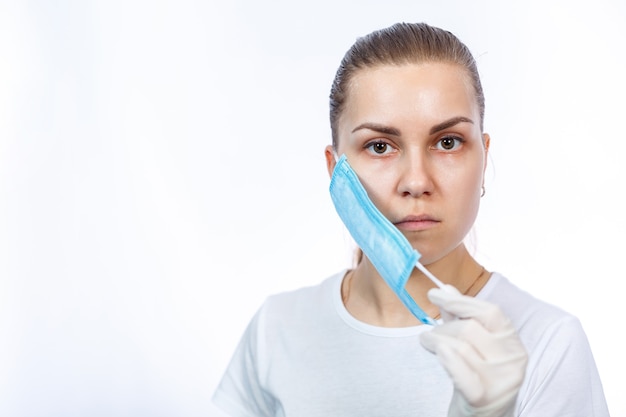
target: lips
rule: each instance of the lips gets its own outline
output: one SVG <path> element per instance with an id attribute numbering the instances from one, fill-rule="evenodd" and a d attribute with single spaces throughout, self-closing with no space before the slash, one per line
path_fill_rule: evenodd
<path id="1" fill-rule="evenodd" d="M 405 217 L 399 221 L 395 222 L 394 224 L 398 229 L 408 231 L 417 231 L 426 230 L 434 227 L 440 223 L 440 220 L 426 214 L 419 215 L 410 215 Z"/>

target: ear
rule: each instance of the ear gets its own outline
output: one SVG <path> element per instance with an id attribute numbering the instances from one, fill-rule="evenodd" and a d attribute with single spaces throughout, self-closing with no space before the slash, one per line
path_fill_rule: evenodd
<path id="1" fill-rule="evenodd" d="M 483 136 L 484 156 L 484 163 L 483 172 L 485 172 L 487 166 L 488 154 L 490 146 L 490 135 L 484 132 Z"/>
<path id="2" fill-rule="evenodd" d="M 332 177 L 332 173 L 333 173 L 336 162 L 332 145 L 328 145 L 325 149 L 325 156 L 328 174 L 329 174 L 329 177 Z"/>

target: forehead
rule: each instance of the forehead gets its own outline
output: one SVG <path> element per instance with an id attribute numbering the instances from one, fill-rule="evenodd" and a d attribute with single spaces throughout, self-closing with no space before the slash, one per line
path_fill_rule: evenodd
<path id="1" fill-rule="evenodd" d="M 354 121 L 373 118 L 390 120 L 376 120 L 382 122 L 406 118 L 421 118 L 425 122 L 451 116 L 463 115 L 478 121 L 480 116 L 476 97 L 470 76 L 464 68 L 456 64 L 436 62 L 432 63 L 397 65 L 384 65 L 361 69 L 355 73 L 348 87 L 348 94 L 342 119 Z"/>

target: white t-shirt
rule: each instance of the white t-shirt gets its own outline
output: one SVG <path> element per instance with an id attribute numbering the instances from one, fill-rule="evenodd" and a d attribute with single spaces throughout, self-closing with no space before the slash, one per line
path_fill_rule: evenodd
<path id="1" fill-rule="evenodd" d="M 344 271 L 325 280 L 319 285 L 269 297 L 250 323 L 213 397 L 214 403 L 233 417 L 272 416 L 307 417 L 381 416 L 388 417 L 446 417 L 453 389 L 451 380 L 439 363 L 437 357 L 424 349 L 419 340 L 419 335 L 431 327 L 425 325 L 405 328 L 386 328 L 369 325 L 353 318 L 342 304 L 340 288 Z M 497 304 L 513 322 L 529 354 L 529 362 L 525 380 L 518 396 L 515 416 L 534 417 L 609 417 L 598 372 L 585 334 L 577 318 L 520 290 L 499 274 L 495 273 L 476 297 Z"/>

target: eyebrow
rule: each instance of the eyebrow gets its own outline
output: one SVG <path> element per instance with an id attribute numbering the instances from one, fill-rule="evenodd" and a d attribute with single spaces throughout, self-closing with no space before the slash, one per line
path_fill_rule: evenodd
<path id="1" fill-rule="evenodd" d="M 451 127 L 459 123 L 463 123 L 464 122 L 474 124 L 474 123 L 471 119 L 461 116 L 457 116 L 459 117 L 454 117 L 434 126 L 431 128 L 429 133 L 432 134 L 436 133 Z"/>
<path id="2" fill-rule="evenodd" d="M 401 134 L 400 130 L 392 127 L 376 123 L 370 123 L 366 122 L 366 123 L 361 124 L 352 130 L 352 133 L 362 129 L 368 129 L 373 131 L 390 135 L 398 136 L 402 135 Z M 474 124 L 473 120 L 462 116 L 458 116 L 447 120 L 434 126 L 430 129 L 429 134 L 433 134 L 449 128 L 457 124 L 462 123 L 469 123 Z"/>
<path id="3" fill-rule="evenodd" d="M 400 130 L 395 128 L 375 123 L 367 123 L 367 122 L 358 126 L 352 130 L 352 133 L 362 129 L 367 129 L 381 133 L 397 136 L 401 136 Z"/>

